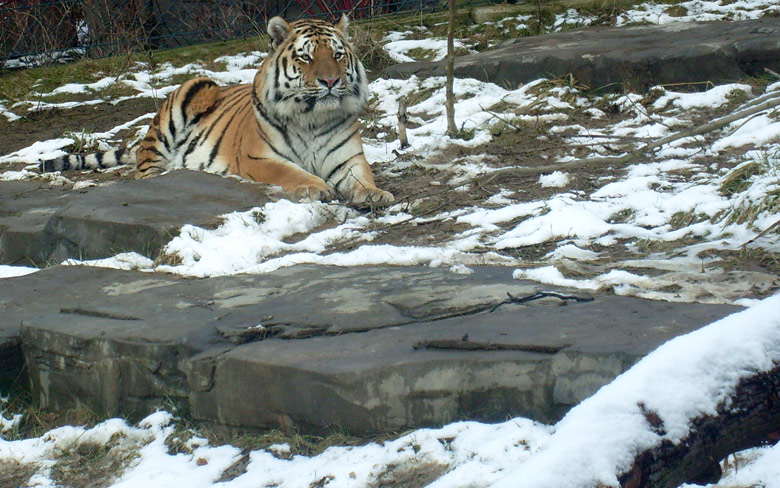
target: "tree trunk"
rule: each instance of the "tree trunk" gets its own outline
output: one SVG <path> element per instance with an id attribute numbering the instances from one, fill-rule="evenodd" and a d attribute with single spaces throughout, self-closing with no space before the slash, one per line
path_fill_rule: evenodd
<path id="1" fill-rule="evenodd" d="M 397 115 L 398 121 L 398 136 L 400 144 L 400 149 L 404 149 L 409 147 L 406 128 L 407 116 L 406 108 L 407 102 L 405 97 L 402 97 L 399 101 L 399 107 Z"/>
<path id="2" fill-rule="evenodd" d="M 448 26 L 447 45 L 446 88 L 446 105 L 447 127 L 447 132 L 450 137 L 456 137 L 458 132 L 455 122 L 454 115 L 454 94 L 453 90 L 454 80 L 454 61 L 455 57 L 454 46 L 455 14 L 455 0 L 449 0 L 449 11 Z"/>

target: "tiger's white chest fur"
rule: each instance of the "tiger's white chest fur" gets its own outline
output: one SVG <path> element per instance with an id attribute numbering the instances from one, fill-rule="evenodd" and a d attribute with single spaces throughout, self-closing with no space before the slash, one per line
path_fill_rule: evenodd
<path id="1" fill-rule="evenodd" d="M 355 153 L 356 149 L 349 142 L 357 130 L 357 114 L 340 113 L 338 117 L 323 117 L 293 120 L 277 119 L 285 131 L 278 133 L 276 140 L 279 145 L 290 156 L 290 160 L 306 171 L 325 179 L 344 160 Z"/>

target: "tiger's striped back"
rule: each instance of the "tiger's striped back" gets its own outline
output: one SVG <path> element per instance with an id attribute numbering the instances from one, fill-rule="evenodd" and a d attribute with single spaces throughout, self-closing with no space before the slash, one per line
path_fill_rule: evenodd
<path id="1" fill-rule="evenodd" d="M 139 142 L 136 169 L 136 178 L 142 178 L 156 174 L 166 170 L 181 168 L 196 169 L 217 172 L 203 158 L 203 152 L 210 152 L 210 136 L 220 132 L 215 130 L 210 114 L 227 112 L 222 103 L 216 103 L 223 92 L 240 91 L 245 85 L 222 89 L 213 81 L 206 78 L 195 78 L 184 83 L 168 97 L 153 121 L 145 137 Z"/>

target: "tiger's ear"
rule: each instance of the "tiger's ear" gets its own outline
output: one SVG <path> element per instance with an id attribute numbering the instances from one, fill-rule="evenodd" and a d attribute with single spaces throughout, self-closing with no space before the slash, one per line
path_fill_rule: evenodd
<path id="1" fill-rule="evenodd" d="M 272 40 L 272 44 L 274 48 L 278 47 L 287 37 L 290 31 L 290 26 L 282 17 L 276 16 L 269 21 L 267 27 L 267 31 Z"/>
<path id="2" fill-rule="evenodd" d="M 348 38 L 349 37 L 347 31 L 347 30 L 349 26 L 349 19 L 345 12 L 343 13 L 339 21 L 335 26 L 344 36 Z"/>

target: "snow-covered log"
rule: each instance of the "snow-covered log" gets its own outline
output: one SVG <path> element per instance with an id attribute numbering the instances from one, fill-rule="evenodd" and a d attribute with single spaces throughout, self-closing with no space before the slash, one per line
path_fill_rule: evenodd
<path id="1" fill-rule="evenodd" d="M 722 473 L 718 461 L 735 452 L 768 443 L 776 443 L 780 438 L 780 366 L 775 366 L 772 370 L 744 378 L 737 386 L 733 395 L 717 408 L 717 414 L 698 417 L 690 423 L 690 433 L 677 445 L 667 441 L 636 456 L 634 466 L 620 477 L 621 486 L 628 488 L 653 487 L 662 488 L 674 488 L 685 482 L 699 484 L 718 482 Z M 663 422 L 654 412 L 645 410 L 644 415 L 651 427 L 659 433 L 663 433 Z"/>
<path id="2" fill-rule="evenodd" d="M 613 487 L 678 487 L 681 483 L 710 481 L 719 475 L 718 462 L 727 454 L 768 441 L 776 443 L 780 429 L 780 294 L 696 331 L 668 342 L 569 412 L 555 427 L 555 432 L 538 450 L 499 480 L 493 487 L 560 488 Z"/>

